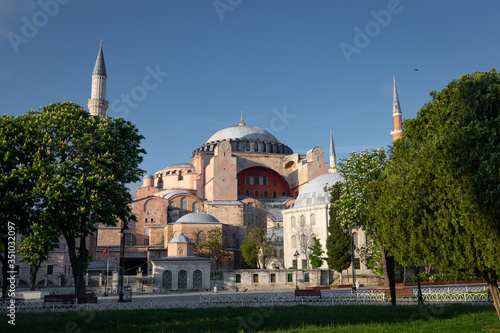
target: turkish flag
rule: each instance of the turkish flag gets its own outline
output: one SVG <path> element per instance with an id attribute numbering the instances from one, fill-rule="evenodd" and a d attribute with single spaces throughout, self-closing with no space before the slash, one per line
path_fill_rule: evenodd
<path id="1" fill-rule="evenodd" d="M 108 251 L 108 247 L 104 248 L 106 249 L 100 254 L 102 255 L 106 254 Z"/>

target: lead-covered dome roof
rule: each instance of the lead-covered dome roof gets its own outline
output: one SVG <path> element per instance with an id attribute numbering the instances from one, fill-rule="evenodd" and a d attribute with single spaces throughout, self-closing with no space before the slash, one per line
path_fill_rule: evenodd
<path id="1" fill-rule="evenodd" d="M 220 130 L 213 135 L 208 139 L 206 143 L 221 141 L 238 140 L 259 140 L 263 141 L 268 142 L 280 143 L 274 136 L 265 130 L 257 127 L 245 125 L 236 125 Z"/>
<path id="2" fill-rule="evenodd" d="M 214 148 L 220 143 L 225 141 L 230 143 L 231 149 L 234 152 L 262 153 L 271 154 L 293 154 L 293 151 L 287 146 L 280 142 L 269 132 L 261 128 L 247 125 L 242 122 L 238 125 L 225 128 L 220 130 L 214 134 L 207 140 L 205 144 L 200 147 L 193 152 L 193 156 L 202 151 L 213 152 Z"/>
<path id="3" fill-rule="evenodd" d="M 178 219 L 175 223 L 180 224 L 190 224 L 188 223 L 196 224 L 201 223 L 199 224 L 214 223 L 220 224 L 220 221 L 213 216 L 209 214 L 197 212 L 198 213 L 190 213 L 185 215 Z"/>
<path id="4" fill-rule="evenodd" d="M 330 193 L 327 191 L 325 191 L 325 187 L 330 187 L 337 182 L 344 182 L 343 177 L 337 172 L 329 173 L 316 177 L 303 187 L 297 198 L 293 208 L 311 206 L 322 204 L 329 204 L 331 199 Z"/>

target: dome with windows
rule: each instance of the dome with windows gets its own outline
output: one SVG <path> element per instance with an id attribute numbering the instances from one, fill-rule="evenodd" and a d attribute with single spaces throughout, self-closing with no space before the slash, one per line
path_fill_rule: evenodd
<path id="1" fill-rule="evenodd" d="M 294 208 L 301 207 L 311 206 L 323 204 L 329 204 L 331 199 L 330 193 L 324 189 L 329 187 L 338 182 L 344 182 L 343 177 L 337 172 L 333 173 L 329 173 L 319 176 L 315 178 L 305 185 L 298 196 L 294 205 Z"/>
<path id="2" fill-rule="evenodd" d="M 285 155 L 293 154 L 293 151 L 287 146 L 280 142 L 269 132 L 261 128 L 247 125 L 243 121 L 239 125 L 228 127 L 218 131 L 209 138 L 204 145 L 193 152 L 193 156 L 202 151 L 207 151 L 212 152 L 215 147 L 221 142 L 226 141 L 230 143 L 232 151 L 239 152 L 287 154 Z"/>
<path id="3" fill-rule="evenodd" d="M 203 213 L 198 213 L 200 212 L 196 213 L 190 213 L 185 215 L 178 219 L 175 223 L 178 224 L 190 224 L 188 223 L 196 224 L 200 224 L 215 223 L 219 224 L 222 223 L 213 216 L 209 214 Z"/>

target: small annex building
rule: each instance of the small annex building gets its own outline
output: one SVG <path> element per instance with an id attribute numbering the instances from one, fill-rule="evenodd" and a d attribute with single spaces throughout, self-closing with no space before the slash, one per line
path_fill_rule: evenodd
<path id="1" fill-rule="evenodd" d="M 207 258 L 198 257 L 194 255 L 194 243 L 188 237 L 183 234 L 181 230 L 167 245 L 167 257 L 160 258 L 152 260 L 153 271 L 154 287 L 161 290 L 162 293 L 171 290 L 201 290 L 210 288 L 210 268 L 211 260 Z"/>

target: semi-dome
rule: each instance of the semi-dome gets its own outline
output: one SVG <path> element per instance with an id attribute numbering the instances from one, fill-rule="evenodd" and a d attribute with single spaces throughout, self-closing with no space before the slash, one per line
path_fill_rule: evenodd
<path id="1" fill-rule="evenodd" d="M 198 213 L 190 213 L 185 215 L 178 219 L 175 223 L 182 223 L 186 224 L 191 223 L 195 224 L 206 223 L 220 223 L 215 217 L 209 214 L 196 212 Z"/>
<path id="2" fill-rule="evenodd" d="M 311 206 L 322 204 L 329 204 L 331 199 L 330 193 L 327 191 L 325 191 L 325 187 L 329 187 L 333 185 L 337 182 L 344 182 L 343 177 L 337 172 L 333 172 L 322 175 L 315 178 L 305 185 L 298 196 L 294 205 L 294 208 L 300 207 Z"/>

